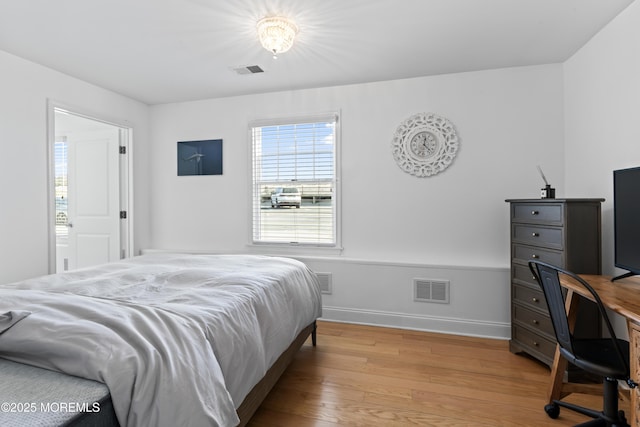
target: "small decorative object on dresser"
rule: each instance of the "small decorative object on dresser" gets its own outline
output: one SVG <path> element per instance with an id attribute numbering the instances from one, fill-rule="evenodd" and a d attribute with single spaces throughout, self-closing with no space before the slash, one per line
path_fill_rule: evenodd
<path id="1" fill-rule="evenodd" d="M 524 352 L 550 366 L 552 365 L 556 347 L 556 342 L 542 290 L 529 270 L 528 265 L 529 260 L 543 261 L 580 274 L 601 274 L 601 203 L 605 199 L 548 199 L 509 199 L 505 201 L 510 203 L 511 251 L 511 319 L 512 331 L 510 343 L 510 350 L 515 353 Z M 600 336 L 601 327 L 598 321 L 597 310 L 594 304 L 586 300 L 580 304 L 576 326 L 576 336 L 583 338 Z"/>
<path id="2" fill-rule="evenodd" d="M 540 166 L 538 164 L 537 168 L 545 184 L 545 188 L 541 188 L 541 198 L 543 199 L 547 198 L 554 199 L 555 197 L 555 189 L 551 187 L 551 186 L 548 182 Z"/>

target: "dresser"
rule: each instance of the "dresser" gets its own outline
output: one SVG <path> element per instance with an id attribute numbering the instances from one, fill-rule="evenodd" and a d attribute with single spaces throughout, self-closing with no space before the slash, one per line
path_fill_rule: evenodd
<path id="1" fill-rule="evenodd" d="M 556 342 L 543 293 L 528 267 L 528 261 L 533 259 L 549 263 L 580 274 L 601 274 L 601 203 L 605 199 L 507 199 L 510 206 L 511 266 L 511 331 L 510 350 L 515 353 L 524 352 L 551 367 L 556 347 Z M 583 338 L 600 336 L 601 330 L 597 309 L 593 303 L 583 300 L 579 306 L 575 335 Z"/>

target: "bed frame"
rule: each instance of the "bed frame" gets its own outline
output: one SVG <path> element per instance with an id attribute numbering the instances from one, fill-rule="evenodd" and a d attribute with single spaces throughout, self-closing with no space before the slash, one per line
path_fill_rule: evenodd
<path id="1" fill-rule="evenodd" d="M 315 321 L 302 330 L 289 346 L 279 357 L 261 380 L 250 391 L 236 411 L 240 420 L 239 426 L 243 427 L 247 425 L 268 394 L 289 365 L 304 342 L 311 336 L 313 346 L 316 346 L 316 323 Z M 65 422 L 62 427 L 119 427 L 118 423 L 108 390 L 104 386 L 106 393 L 100 401 L 100 412 L 96 413 L 90 412 L 77 414 Z M 65 374 L 53 372 L 40 368 L 26 366 L 33 371 L 35 378 L 42 378 L 43 372 L 49 377 L 57 375 L 65 376 Z M 58 385 L 60 380 L 52 379 L 46 381 L 53 381 Z M 15 373 L 9 372 L 11 377 L 15 377 Z M 35 383 L 35 387 L 42 383 Z"/>
<path id="2" fill-rule="evenodd" d="M 311 334 L 312 340 L 312 345 L 316 347 L 317 333 L 317 326 L 315 321 L 304 329 L 301 332 L 290 345 L 280 356 L 264 376 L 253 388 L 245 398 L 237 410 L 237 413 L 240 419 L 239 427 L 244 427 L 249 421 L 283 373 L 289 365 L 300 348 Z"/>

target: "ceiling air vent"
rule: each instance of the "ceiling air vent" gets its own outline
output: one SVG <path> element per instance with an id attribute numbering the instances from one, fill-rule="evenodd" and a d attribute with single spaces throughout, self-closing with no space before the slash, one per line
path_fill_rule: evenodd
<path id="1" fill-rule="evenodd" d="M 449 302 L 449 294 L 450 282 L 447 280 L 416 279 L 415 279 L 414 280 L 414 301 L 423 302 L 443 303 L 448 304 Z"/>
<path id="2" fill-rule="evenodd" d="M 243 66 L 232 69 L 238 74 L 243 75 L 251 74 L 262 73 L 265 71 L 259 66 L 257 65 L 252 65 L 250 66 Z"/>

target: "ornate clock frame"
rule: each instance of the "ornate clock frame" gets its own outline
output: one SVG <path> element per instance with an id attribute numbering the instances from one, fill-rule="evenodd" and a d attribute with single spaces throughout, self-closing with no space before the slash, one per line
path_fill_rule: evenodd
<path id="1" fill-rule="evenodd" d="M 451 164 L 457 153 L 459 146 L 459 141 L 453 124 L 445 118 L 432 113 L 418 113 L 403 121 L 397 128 L 392 141 L 392 151 L 395 161 L 402 170 L 418 177 L 425 177 L 437 174 L 445 169 Z"/>

